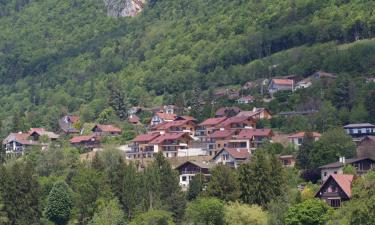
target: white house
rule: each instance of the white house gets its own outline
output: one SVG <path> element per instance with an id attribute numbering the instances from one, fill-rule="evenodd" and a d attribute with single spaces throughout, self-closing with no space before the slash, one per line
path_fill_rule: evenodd
<path id="1" fill-rule="evenodd" d="M 217 164 L 221 164 L 226 165 L 230 167 L 237 168 L 243 163 L 248 161 L 250 157 L 250 152 L 246 149 L 225 149 L 223 148 L 214 156 L 212 160 Z"/>
<path id="2" fill-rule="evenodd" d="M 300 148 L 298 147 L 302 144 L 305 134 L 305 132 L 299 132 L 294 134 L 293 134 L 289 136 L 288 137 L 289 142 L 296 148 Z M 314 141 L 318 141 L 320 139 L 321 135 L 321 134 L 316 132 L 312 132 L 314 140 Z"/>

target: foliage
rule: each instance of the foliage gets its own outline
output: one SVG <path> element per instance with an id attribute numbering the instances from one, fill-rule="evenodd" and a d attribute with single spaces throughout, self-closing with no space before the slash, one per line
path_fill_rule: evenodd
<path id="1" fill-rule="evenodd" d="M 281 195 L 282 195 L 286 183 L 285 178 L 285 174 L 284 170 L 281 165 L 280 161 L 273 155 L 269 155 L 262 151 L 257 151 L 252 157 L 251 162 L 240 166 L 239 177 L 241 193 L 241 200 L 246 203 L 251 204 L 256 204 L 264 207 L 273 199 Z"/>
<path id="2" fill-rule="evenodd" d="M 187 205 L 186 214 L 187 221 L 194 225 L 220 225 L 224 224 L 223 218 L 224 210 L 224 205 L 219 199 L 213 198 L 199 198 L 191 202 Z"/>
<path id="3" fill-rule="evenodd" d="M 0 179 L 0 188 L 4 207 L 3 210 L 7 214 L 10 224 L 25 225 L 38 225 L 41 217 L 41 211 L 39 199 L 40 189 L 35 172 L 31 164 L 22 162 L 16 162 L 1 168 Z"/>
<path id="4" fill-rule="evenodd" d="M 200 173 L 197 173 L 192 179 L 189 183 L 189 187 L 187 193 L 187 200 L 191 201 L 198 197 L 201 192 L 203 191 L 205 184 L 205 178 L 204 174 Z"/>
<path id="5" fill-rule="evenodd" d="M 303 140 L 301 145 L 298 150 L 296 160 L 296 166 L 297 168 L 305 170 L 310 169 L 312 168 L 311 161 L 311 155 L 313 150 L 315 139 L 312 132 L 306 132 L 303 138 Z"/>
<path id="6" fill-rule="evenodd" d="M 160 210 L 151 210 L 137 216 L 129 225 L 174 225 L 175 223 L 173 222 L 171 213 L 166 211 Z"/>
<path id="7" fill-rule="evenodd" d="M 55 224 L 60 225 L 66 225 L 70 217 L 73 205 L 71 190 L 70 190 L 68 185 L 64 182 L 59 181 L 55 183 L 48 197 L 47 205 L 45 210 L 45 214 L 49 220 L 53 221 Z"/>
<path id="8" fill-rule="evenodd" d="M 346 174 L 357 175 L 357 172 L 355 167 L 349 164 L 348 164 L 344 166 L 342 170 L 343 170 L 343 174 Z"/>
<path id="9" fill-rule="evenodd" d="M 262 208 L 256 205 L 251 205 L 241 204 L 237 202 L 233 203 L 229 203 L 228 205 L 225 205 L 225 217 L 224 215 L 225 224 L 230 225 L 246 225 L 250 224 L 255 225 L 267 225 L 267 214 L 266 212 L 262 210 Z"/>
<path id="10" fill-rule="evenodd" d="M 218 165 L 211 169 L 211 178 L 207 188 L 207 192 L 209 196 L 215 197 L 225 201 L 233 201 L 237 200 L 240 194 L 238 176 L 236 171 L 224 165 Z"/>
<path id="11" fill-rule="evenodd" d="M 290 208 L 289 209 L 284 222 L 285 225 L 324 225 L 328 221 L 329 217 L 333 212 L 331 208 L 324 202 L 318 199 L 310 199 L 305 201 Z"/>
<path id="12" fill-rule="evenodd" d="M 123 224 L 124 218 L 124 212 L 123 212 L 117 199 L 112 199 L 108 201 L 102 200 L 99 201 L 99 205 L 92 219 L 88 224 L 89 225 L 119 225 Z"/>

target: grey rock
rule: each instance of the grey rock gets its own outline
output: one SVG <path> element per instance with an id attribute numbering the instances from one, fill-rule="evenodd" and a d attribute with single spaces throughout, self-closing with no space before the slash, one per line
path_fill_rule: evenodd
<path id="1" fill-rule="evenodd" d="M 136 15 L 143 10 L 146 0 L 104 0 L 105 5 L 107 8 L 107 12 L 108 16 L 115 17 L 115 18 L 120 17 L 132 17 Z"/>

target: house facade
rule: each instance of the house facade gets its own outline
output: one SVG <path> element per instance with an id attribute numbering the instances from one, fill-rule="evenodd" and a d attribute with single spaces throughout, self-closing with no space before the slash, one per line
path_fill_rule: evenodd
<path id="1" fill-rule="evenodd" d="M 353 175 L 339 174 L 333 174 L 332 176 L 331 174 L 323 184 L 320 189 L 316 194 L 315 197 L 319 198 L 323 200 L 329 205 L 332 207 L 337 208 L 341 206 L 343 201 L 347 201 L 351 198 L 352 190 L 352 184 L 354 177 Z"/>
<path id="2" fill-rule="evenodd" d="M 120 128 L 116 127 L 113 125 L 107 125 L 97 124 L 92 128 L 92 132 L 97 136 L 108 136 L 113 137 L 121 135 L 121 131 L 122 132 Z"/>
<path id="3" fill-rule="evenodd" d="M 371 135 L 375 135 L 375 125 L 368 123 L 362 123 L 358 124 L 349 124 L 345 126 L 344 127 L 344 128 L 347 133 L 348 134 L 354 138 L 361 138 L 365 136 Z"/>
<path id="4" fill-rule="evenodd" d="M 171 122 L 175 120 L 177 116 L 176 114 L 163 112 L 158 112 L 154 114 L 154 115 L 151 119 L 151 124 L 149 125 L 153 126 L 164 123 L 165 122 Z"/>
<path id="5" fill-rule="evenodd" d="M 178 151 L 181 149 L 187 149 L 191 148 L 192 144 L 191 146 L 192 139 L 189 134 L 185 133 L 164 133 L 166 134 L 162 134 L 154 139 L 150 142 L 154 147 L 154 152 L 162 152 L 163 154 L 166 158 L 177 157 L 178 155 Z"/>
<path id="6" fill-rule="evenodd" d="M 76 127 L 76 125 L 79 121 L 80 118 L 77 116 L 71 115 L 67 115 L 63 117 L 62 117 L 59 121 L 60 130 L 65 133 L 68 134 L 72 134 L 79 133 L 79 131 Z"/>
<path id="7" fill-rule="evenodd" d="M 278 157 L 280 161 L 284 167 L 293 167 L 295 166 L 296 158 L 292 155 L 279 155 Z"/>
<path id="8" fill-rule="evenodd" d="M 294 80 L 290 79 L 272 79 L 269 84 L 268 89 L 269 93 L 273 94 L 279 91 L 294 91 Z"/>
<path id="9" fill-rule="evenodd" d="M 204 175 L 206 183 L 208 180 L 209 182 L 210 174 L 209 170 L 210 170 L 212 166 L 213 165 L 206 162 L 194 161 L 186 161 L 180 165 L 175 168 L 179 173 L 179 183 L 183 190 L 187 190 L 189 186 L 191 181 L 196 174 L 201 173 Z"/>
<path id="10" fill-rule="evenodd" d="M 229 118 L 216 126 L 218 127 L 216 128 L 228 130 L 245 129 L 255 128 L 256 126 L 256 119 L 251 118 L 253 117 L 245 116 L 237 116 Z"/>
<path id="11" fill-rule="evenodd" d="M 98 136 L 92 135 L 88 135 L 86 136 L 76 136 L 70 139 L 69 142 L 74 146 L 78 148 L 81 148 L 91 150 L 95 149 L 100 147 L 100 140 Z"/>
<path id="12" fill-rule="evenodd" d="M 208 142 L 208 136 L 217 130 L 218 130 L 217 125 L 225 121 L 228 118 L 226 117 L 219 117 L 217 118 L 209 118 L 197 125 L 194 137 L 195 136 L 199 138 L 201 142 Z"/>
<path id="13" fill-rule="evenodd" d="M 19 132 L 21 133 L 10 133 L 3 141 L 3 145 L 7 154 L 9 154 L 22 155 L 27 149 L 28 148 L 39 145 L 39 143 L 38 142 L 31 139 L 29 133 L 25 133 Z"/>
<path id="14" fill-rule="evenodd" d="M 345 165 L 350 165 L 356 168 L 357 175 L 361 175 L 366 173 L 370 170 L 374 168 L 375 168 L 375 160 L 370 158 L 362 158 L 354 159 L 356 158 L 350 159 L 345 159 L 345 157 L 340 157 L 339 161 L 337 162 L 332 163 L 319 167 L 321 171 L 321 178 L 323 182 L 328 179 L 329 176 L 332 175 L 339 174 L 343 174 L 343 169 Z"/>
<path id="15" fill-rule="evenodd" d="M 288 139 L 289 143 L 293 145 L 294 147 L 298 149 L 303 142 L 305 136 L 305 132 L 297 132 L 299 133 L 295 133 L 289 136 L 288 135 Z M 320 139 L 321 135 L 320 133 L 316 132 L 312 132 L 312 133 L 314 140 L 314 141 L 318 141 Z"/>
<path id="16" fill-rule="evenodd" d="M 219 164 L 228 166 L 233 168 L 237 168 L 242 164 L 248 162 L 250 158 L 250 153 L 245 149 L 225 149 L 223 148 L 214 156 L 212 160 L 215 164 Z"/>
<path id="17" fill-rule="evenodd" d="M 249 95 L 250 96 L 245 96 L 238 99 L 235 101 L 239 104 L 250 104 L 254 102 L 255 101 L 254 97 Z"/>

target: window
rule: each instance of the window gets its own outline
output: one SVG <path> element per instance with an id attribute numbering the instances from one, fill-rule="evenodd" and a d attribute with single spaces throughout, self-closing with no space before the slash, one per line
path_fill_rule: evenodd
<path id="1" fill-rule="evenodd" d="M 303 140 L 302 138 L 298 138 L 298 144 L 302 144 Z"/>
<path id="2" fill-rule="evenodd" d="M 334 174 L 337 174 L 337 171 L 334 171 Z"/>
<path id="3" fill-rule="evenodd" d="M 327 172 L 324 172 L 324 177 L 326 177 L 327 176 Z"/>
<path id="4" fill-rule="evenodd" d="M 186 176 L 182 176 L 182 181 L 186 181 L 187 180 Z"/>
<path id="5" fill-rule="evenodd" d="M 330 205 L 333 207 L 340 207 L 341 200 L 339 199 L 331 199 L 330 201 Z"/>

